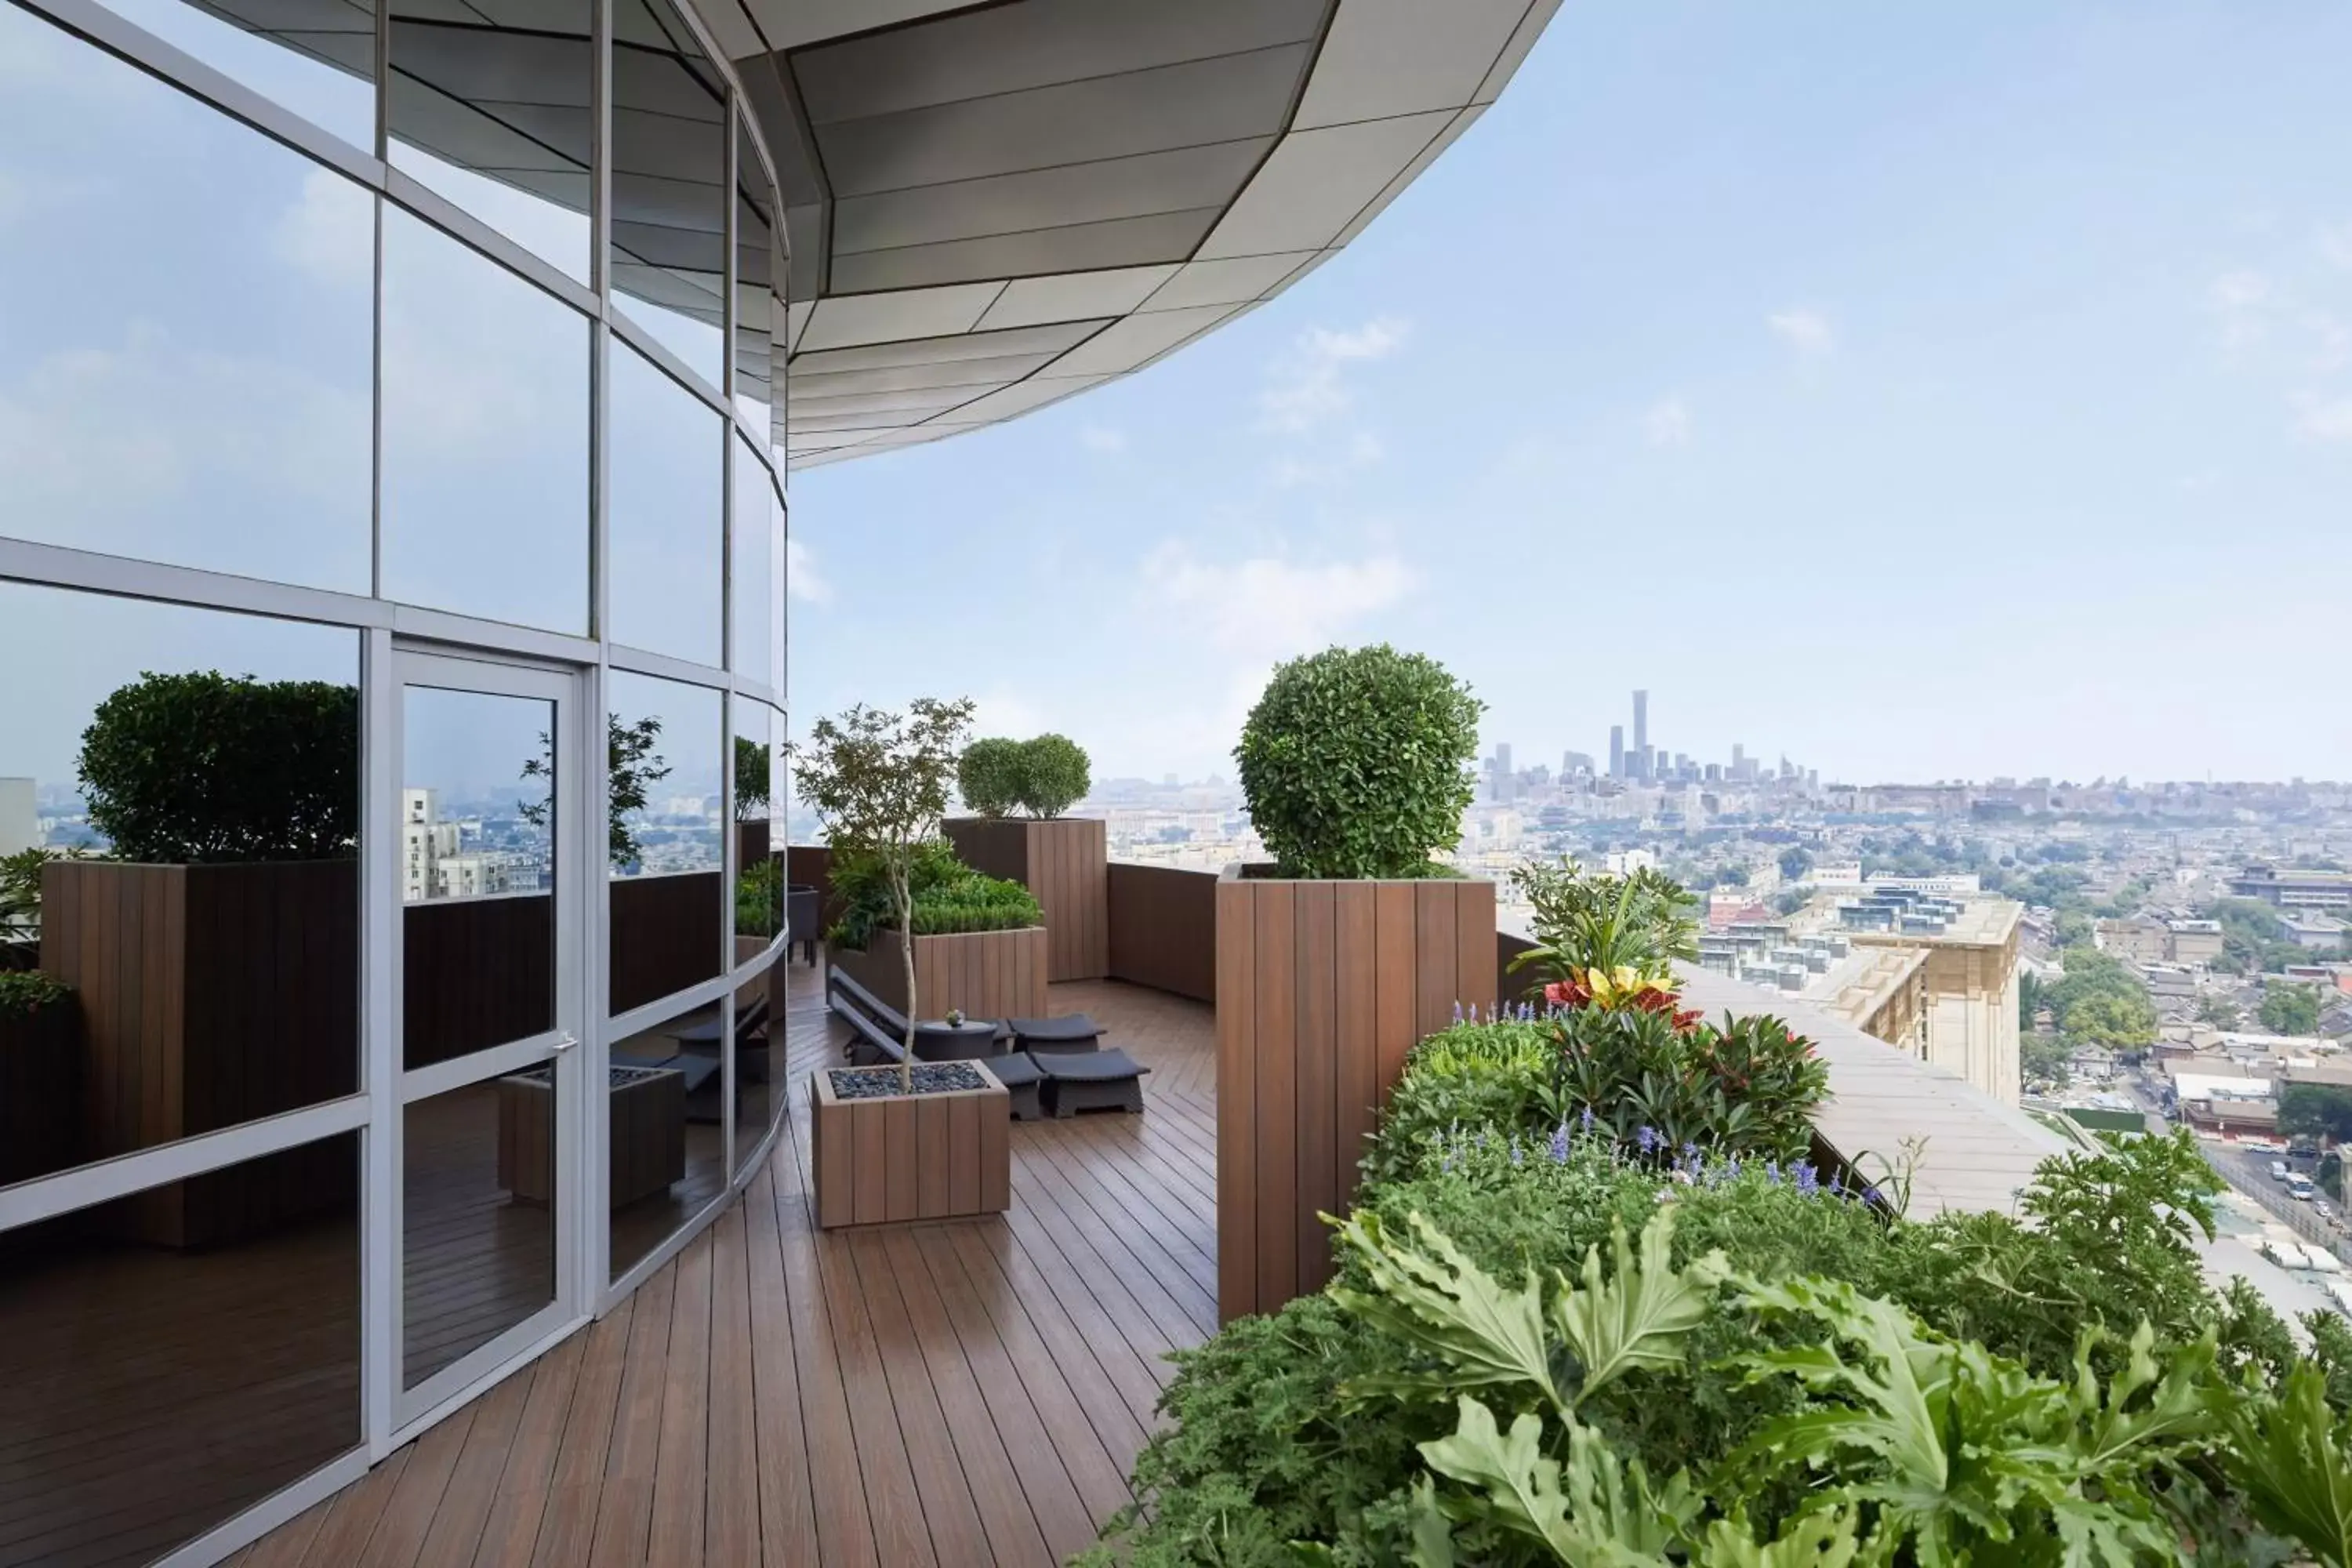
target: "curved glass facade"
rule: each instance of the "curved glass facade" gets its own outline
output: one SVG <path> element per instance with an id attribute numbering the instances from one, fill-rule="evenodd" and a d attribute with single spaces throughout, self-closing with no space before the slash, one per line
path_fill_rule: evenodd
<path id="1" fill-rule="evenodd" d="M 635 1287 L 751 1178 L 784 1109 L 781 790 L 785 584 L 779 203 L 737 84 L 695 21 L 663 0 L 546 1 L 527 18 L 383 0 L 0 0 L 0 1563 L 219 1558 L 310 1502 Z"/>

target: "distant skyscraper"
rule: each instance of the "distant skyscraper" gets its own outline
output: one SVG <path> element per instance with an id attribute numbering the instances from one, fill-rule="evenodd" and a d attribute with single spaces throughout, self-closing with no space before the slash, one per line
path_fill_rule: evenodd
<path id="1" fill-rule="evenodd" d="M 1494 762 L 1495 769 L 1498 775 L 1509 775 L 1513 771 L 1511 745 L 1506 742 L 1497 742 L 1495 750 Z"/>
<path id="2" fill-rule="evenodd" d="M 1637 689 L 1633 693 L 1633 749 L 1635 753 L 1646 756 L 1649 746 L 1647 721 L 1647 705 L 1648 694 L 1645 689 Z"/>
<path id="3" fill-rule="evenodd" d="M 1610 777 L 1622 779 L 1626 776 L 1626 757 L 1624 730 L 1621 724 L 1611 728 L 1610 738 Z"/>

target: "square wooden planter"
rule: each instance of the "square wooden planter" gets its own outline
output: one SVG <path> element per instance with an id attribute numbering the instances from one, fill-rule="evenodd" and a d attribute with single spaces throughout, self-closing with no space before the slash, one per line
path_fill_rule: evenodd
<path id="1" fill-rule="evenodd" d="M 981 1061 L 974 1064 L 984 1087 L 959 1091 L 850 1100 L 836 1097 L 830 1068 L 811 1075 L 813 1158 L 820 1229 L 1003 1213 L 1010 1205 L 1010 1110 L 1007 1092 Z"/>
<path id="2" fill-rule="evenodd" d="M 1222 1321 L 1276 1308 L 1322 1286 L 1330 1275 L 1329 1236 L 1318 1213 L 1343 1213 L 1353 1196 L 1365 1141 L 1412 1044 L 1452 1023 L 1455 1004 L 1491 1005 L 1497 974 L 1495 884 L 1476 879 L 1307 880 L 1248 876 L 1236 865 L 1223 871 L 1215 887 L 1219 1309 Z"/>
<path id="3" fill-rule="evenodd" d="M 918 1007 L 922 1019 L 938 1019 L 955 1008 L 974 1018 L 1038 1017 L 1047 1016 L 1047 931 L 1042 926 L 1008 931 L 917 937 L 915 951 Z M 906 983 L 899 932 L 887 930 L 876 931 L 866 952 L 827 949 L 827 958 L 895 1010 L 906 1012 Z"/>
<path id="4" fill-rule="evenodd" d="M 1104 978 L 1109 972 L 1109 933 L 1106 821 L 1067 816 L 1049 819 L 968 817 L 947 819 L 943 827 L 960 859 L 985 874 L 1022 883 L 1039 900 L 1047 934 L 1047 979 L 1052 982 Z"/>
<path id="5" fill-rule="evenodd" d="M 609 1205 L 613 1209 L 666 1191 L 685 1176 L 686 1097 L 683 1075 L 675 1069 L 614 1067 L 609 1069 L 608 1114 Z M 551 1202 L 554 1181 L 553 1091 L 550 1069 L 541 1068 L 499 1079 L 497 1086 L 499 1116 L 498 1181 L 514 1200 L 543 1206 Z"/>

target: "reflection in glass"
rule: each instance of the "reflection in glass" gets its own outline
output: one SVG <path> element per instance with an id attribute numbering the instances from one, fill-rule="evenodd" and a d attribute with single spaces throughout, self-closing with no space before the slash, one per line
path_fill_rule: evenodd
<path id="1" fill-rule="evenodd" d="M 721 662 L 723 418 L 617 337 L 611 351 L 610 459 L 610 636 L 615 641 L 714 667 Z"/>
<path id="2" fill-rule="evenodd" d="M 610 1275 L 617 1279 L 727 1188 L 728 1168 L 723 1143 L 719 1010 L 704 1006 L 616 1042 L 611 1048 L 610 1133 Z"/>
<path id="3" fill-rule="evenodd" d="M 555 981 L 553 705 L 542 700 L 411 686 L 404 688 L 399 836 L 402 877 L 404 1064 L 411 1069 L 546 1032 L 555 1026 Z"/>
<path id="4" fill-rule="evenodd" d="M 209 0 L 202 6 L 181 0 L 103 0 L 108 8 L 223 74 L 365 152 L 374 148 L 375 10 L 370 0 Z"/>
<path id="5" fill-rule="evenodd" d="M 351 1095 L 359 1088 L 359 714 L 355 633 L 61 590 L 0 584 L 0 854 L 46 857 L 46 865 L 26 864 L 29 898 L 0 895 L 0 971 L 37 968 L 66 989 L 0 1029 L 0 1186 Z"/>
<path id="6" fill-rule="evenodd" d="M 617 1016 L 720 973 L 725 898 L 719 790 L 723 735 L 720 695 L 718 690 L 616 670 L 609 682 L 610 823 L 608 858 L 609 1011 Z"/>
<path id="7" fill-rule="evenodd" d="M 734 700 L 733 777 L 736 858 L 734 954 L 739 964 L 760 954 L 776 940 L 784 923 L 784 865 L 782 844 L 772 843 L 771 829 L 774 775 L 770 708 L 740 696 Z M 779 964 L 735 992 L 734 1156 L 739 1168 L 750 1156 L 770 1122 L 772 1086 L 782 1082 L 782 1006 L 771 1007 L 771 983 L 784 984 L 789 965 Z"/>
<path id="8" fill-rule="evenodd" d="M 788 609 L 791 564 L 789 510 L 780 484 L 772 483 L 769 498 L 772 515 L 772 581 L 769 603 L 776 620 L 770 644 L 769 685 L 779 694 L 787 689 L 789 647 Z"/>
<path id="9" fill-rule="evenodd" d="M 362 1443 L 358 1133 L 352 1131 L 0 1235 L 0 1560 L 14 1563 L 136 1564 L 151 1562 Z M 203 1224 L 202 1236 L 154 1246 L 159 1215 Z"/>
<path id="10" fill-rule="evenodd" d="M 467 1085 L 410 1103 L 402 1117 L 402 1387 L 412 1388 L 549 1305 L 555 1299 L 555 1191 L 559 1127 L 551 1068 L 545 1067 Z"/>
<path id="11" fill-rule="evenodd" d="M 738 414 L 756 430 L 766 432 L 772 425 L 772 334 L 782 330 L 784 268 L 772 218 L 778 205 L 746 127 L 739 121 L 738 146 L 736 315 L 734 331 L 735 358 L 731 393 Z"/>
<path id="12" fill-rule="evenodd" d="M 472 9 L 414 0 L 393 0 L 390 23 L 389 152 L 391 163 L 584 284 L 589 280 L 589 204 L 594 55 L 592 33 L 594 7 L 585 0 L 538 0 L 526 13 Z"/>
<path id="13" fill-rule="evenodd" d="M 589 627 L 589 327 L 585 317 L 398 208 L 387 205 L 383 221 L 383 593 L 404 602 L 577 635 Z"/>
<path id="14" fill-rule="evenodd" d="M 613 0 L 612 280 L 616 306 L 713 385 L 720 385 L 724 281 L 728 116 L 723 81 L 668 0 Z"/>
<path id="15" fill-rule="evenodd" d="M 735 444 L 733 479 L 731 592 L 733 639 L 731 668 L 762 683 L 773 683 L 773 640 L 779 618 L 776 564 L 778 534 L 772 477 L 747 442 L 738 437 Z"/>
<path id="16" fill-rule="evenodd" d="M 360 594 L 369 591 L 372 468 L 373 198 L 360 187 L 17 7 L 0 5 L 0 535 Z M 297 58 L 205 16 L 183 0 L 153 0 L 160 11 L 298 64 Z"/>

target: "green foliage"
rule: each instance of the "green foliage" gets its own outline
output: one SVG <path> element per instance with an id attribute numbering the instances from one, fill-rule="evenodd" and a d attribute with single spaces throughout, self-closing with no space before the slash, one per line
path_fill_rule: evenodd
<path id="1" fill-rule="evenodd" d="M 0 971 L 12 967 L 11 950 L 29 952 L 39 938 L 42 868 L 52 856 L 48 849 L 37 846 L 0 858 Z"/>
<path id="2" fill-rule="evenodd" d="M 2218 993 L 2209 993 L 2200 997 L 2196 1015 L 2199 1021 L 2220 1030 L 2228 1031 L 2238 1028 L 2242 1020 L 2240 1010 L 2231 1000 Z"/>
<path id="3" fill-rule="evenodd" d="M 1780 853 L 1778 865 L 1784 879 L 1790 881 L 1800 880 L 1809 874 L 1814 866 L 1814 858 L 1809 850 L 1801 846 L 1791 846 Z"/>
<path id="4" fill-rule="evenodd" d="M 735 930 L 738 936 L 772 937 L 782 929 L 785 889 L 784 867 L 779 859 L 770 857 L 741 868 L 735 886 Z"/>
<path id="5" fill-rule="evenodd" d="M 91 826 L 109 838 L 114 857 L 129 861 L 181 864 L 341 858 L 355 854 L 359 809 L 359 699 L 355 687 L 319 681 L 263 681 L 211 671 L 142 675 L 101 700 L 85 731 L 77 764 Z"/>
<path id="6" fill-rule="evenodd" d="M 2306 962 L 2310 956 L 2296 942 L 2287 936 L 2275 909 L 2263 901 L 2248 899 L 2224 899 L 2207 906 L 2200 914 L 2222 925 L 2223 952 L 2212 966 L 2229 973 L 2246 973 L 2278 971 L 2292 963 Z"/>
<path id="7" fill-rule="evenodd" d="M 1555 1089 L 1557 1047 L 1548 1022 L 1460 1023 L 1412 1047 L 1362 1164 L 1367 1178 L 1376 1183 L 1403 1180 L 1435 1163 L 1444 1155 L 1445 1136 L 1461 1129 L 1492 1129 L 1497 1136 L 1540 1137 L 1567 1115 Z"/>
<path id="8" fill-rule="evenodd" d="M 916 934 L 944 934 L 1023 928 L 1042 923 L 1042 911 L 1031 892 L 1021 884 L 987 877 L 959 860 L 946 840 L 932 838 L 915 845 L 907 871 Z M 829 944 L 861 951 L 869 945 L 874 931 L 901 925 L 888 866 L 877 857 L 855 855 L 835 858 L 831 872 L 832 888 L 842 911 L 826 936 Z"/>
<path id="9" fill-rule="evenodd" d="M 2299 1365 L 2289 1372 L 2277 1403 L 2246 1400 L 2231 1412 L 2231 1444 L 2227 1463 L 2230 1480 L 2242 1491 L 2252 1512 L 2267 1527 L 2296 1541 L 2334 1568 L 2352 1568 L 2352 1430 L 2326 1403 L 2323 1375 L 2315 1366 Z"/>
<path id="10" fill-rule="evenodd" d="M 2352 1088 L 2337 1085 L 2299 1083 L 2287 1085 L 2279 1099 L 2278 1131 L 2291 1138 L 2321 1138 L 2336 1142 L 2352 1142 Z"/>
<path id="11" fill-rule="evenodd" d="M 738 734 L 733 741 L 733 760 L 734 818 L 738 823 L 767 817 L 772 803 L 772 752 L 765 741 Z"/>
<path id="12" fill-rule="evenodd" d="M 73 989 L 39 970 L 0 972 L 0 1021 L 27 1020 L 71 1000 Z"/>
<path id="13" fill-rule="evenodd" d="M 2063 977 L 2045 989 L 2044 999 L 2063 1032 L 2071 1038 L 2127 1049 L 2154 1043 L 2158 1017 L 2145 985 L 2121 961 L 2084 946 L 2065 951 Z"/>
<path id="14" fill-rule="evenodd" d="M 1086 795 L 1091 782 L 1089 760 L 1085 751 L 1066 736 L 1048 732 L 1025 741 L 985 737 L 966 747 L 958 764 L 957 788 L 966 806 L 984 816 L 1000 819 L 1018 809 L 1035 818 L 1055 818 Z"/>
<path id="15" fill-rule="evenodd" d="M 2063 1089 L 2071 1079 L 2071 1049 L 2063 1040 L 2050 1036 L 2028 1034 L 2022 1037 L 2020 1043 L 2022 1077 L 2027 1084 Z"/>
<path id="16" fill-rule="evenodd" d="M 1559 1109 L 1563 1120 L 1588 1110 L 1622 1143 L 1671 1151 L 1685 1147 L 1795 1161 L 1804 1156 L 1811 1145 L 1811 1113 L 1827 1089 L 1827 1073 L 1809 1042 L 1769 1016 L 1726 1016 L 1720 1026 L 1689 1025 L 1674 1013 L 1631 1008 L 1582 1007 L 1564 1012 L 1552 1026 L 1559 1050 Z"/>
<path id="17" fill-rule="evenodd" d="M 662 728 L 662 719 L 653 715 L 625 724 L 617 713 L 608 714 L 608 862 L 618 870 L 636 864 L 642 849 L 635 818 L 648 805 L 651 786 L 670 775 L 671 770 L 656 749 Z M 526 761 L 520 773 L 524 779 L 545 781 L 549 793 L 536 801 L 519 803 L 518 815 L 526 822 L 544 829 L 552 820 L 555 770 L 551 736 L 543 731 L 540 737 L 541 755 Z"/>
<path id="18" fill-rule="evenodd" d="M 1025 743 L 1007 738 L 993 737 L 976 740 L 964 749 L 957 766 L 957 789 L 966 807 L 988 818 L 1002 818 L 1012 813 L 1021 802 L 1025 777 Z"/>
<path id="19" fill-rule="evenodd" d="M 1458 842 L 1462 815 L 1474 797 L 1477 721 L 1485 707 L 1436 661 L 1381 645 L 1352 649 L 1336 647 L 1279 666 L 1246 720 L 1235 755 L 1251 820 L 1285 875 L 1305 878 L 1391 878 L 1425 874 L 1432 854 Z"/>
<path id="20" fill-rule="evenodd" d="M 1530 921 L 1538 944 L 1512 960 L 1512 972 L 1529 965 L 1554 982 L 1571 980 L 1591 970 L 1610 973 L 1627 969 L 1637 978 L 1664 983 L 1671 979 L 1673 961 L 1696 958 L 1697 899 L 1676 882 L 1645 866 L 1624 877 L 1586 871 L 1571 858 L 1556 864 L 1530 861 L 1513 871 L 1513 881 L 1532 908 Z"/>
<path id="21" fill-rule="evenodd" d="M 2258 1013 L 2263 1029 L 2277 1035 L 2316 1035 L 2319 1027 L 2320 1005 L 2317 992 L 2311 985 L 2267 985 Z"/>

